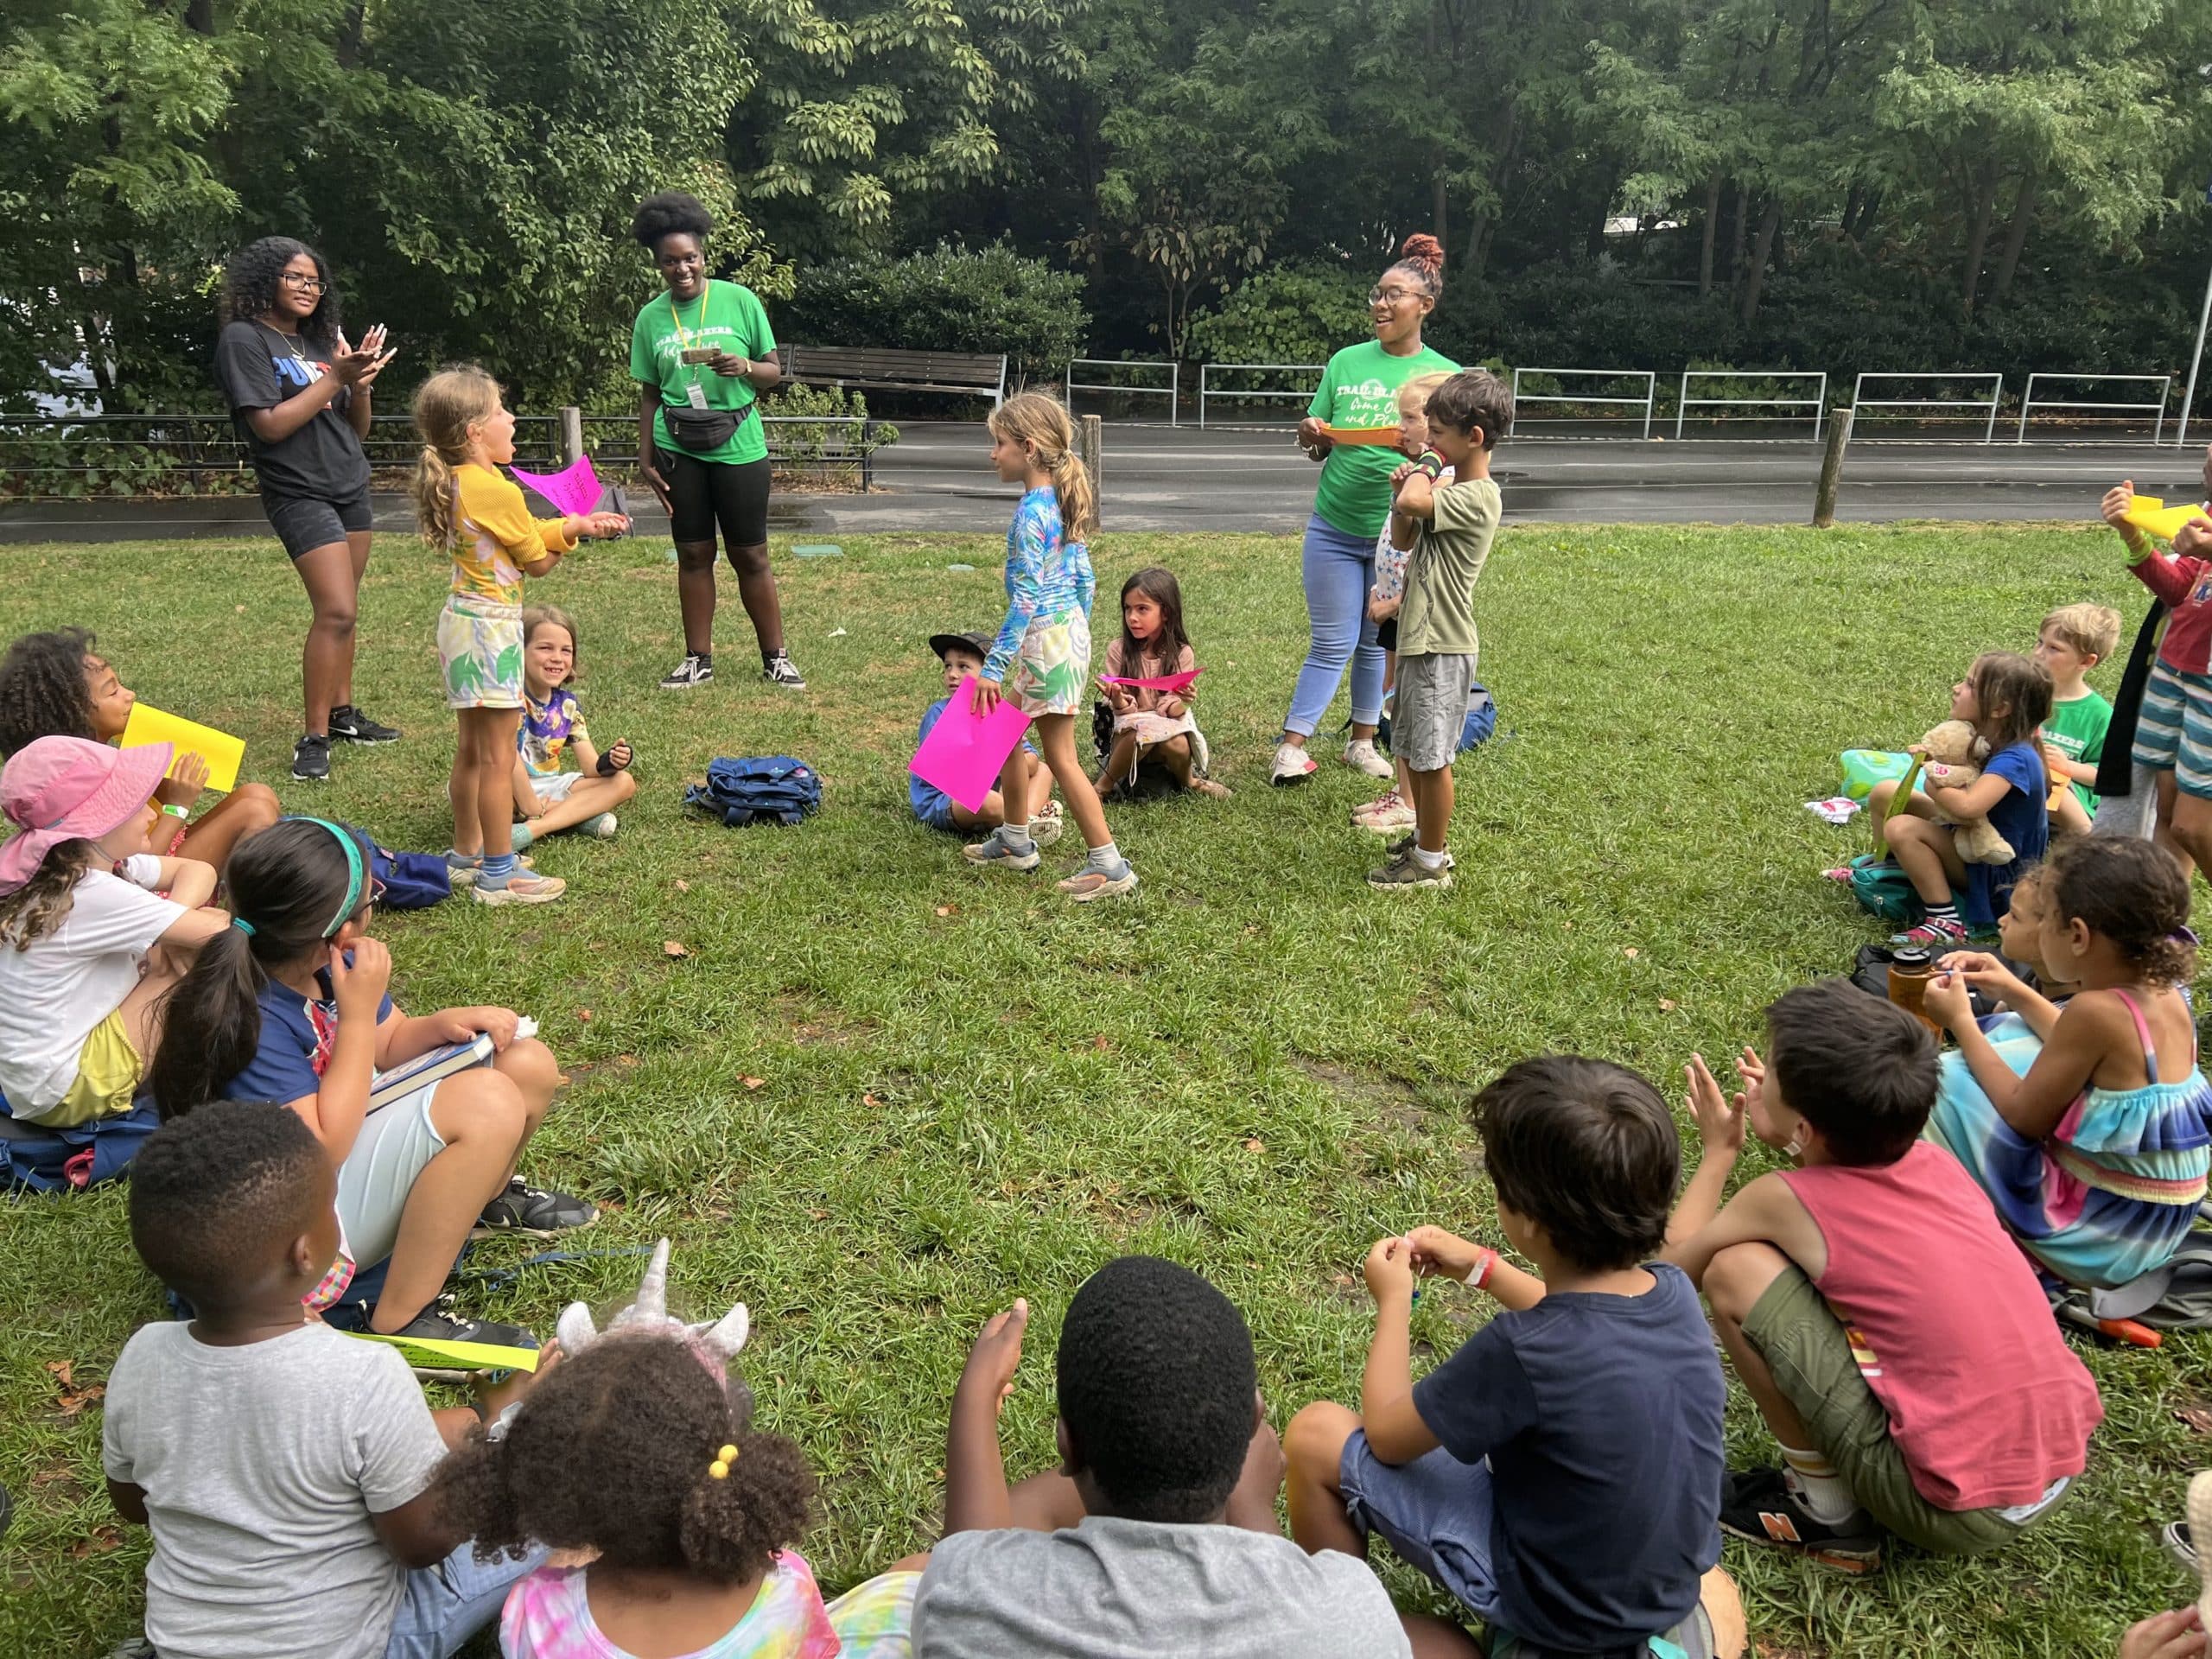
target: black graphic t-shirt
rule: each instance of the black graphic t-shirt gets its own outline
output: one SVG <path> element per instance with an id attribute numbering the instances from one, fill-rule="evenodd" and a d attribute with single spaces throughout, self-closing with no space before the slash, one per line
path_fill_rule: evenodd
<path id="1" fill-rule="evenodd" d="M 343 502 L 367 489 L 371 470 L 359 438 L 346 417 L 352 391 L 341 390 L 300 429 L 272 445 L 257 437 L 243 411 L 276 407 L 329 372 L 329 349 L 302 336 L 289 335 L 264 324 L 239 321 L 226 324 L 218 339 L 216 370 L 264 493 Z"/>

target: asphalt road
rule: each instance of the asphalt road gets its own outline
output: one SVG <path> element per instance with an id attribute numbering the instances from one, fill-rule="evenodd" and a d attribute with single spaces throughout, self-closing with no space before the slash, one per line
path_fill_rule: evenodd
<path id="1" fill-rule="evenodd" d="M 1521 438 L 1501 444 L 1494 464 L 1503 489 L 1506 522 L 1799 523 L 1809 520 L 1821 452 L 1812 442 L 1748 439 L 1669 441 Z M 2199 496 L 2202 450 L 2120 442 L 2012 444 L 1876 440 L 1854 442 L 1847 459 L 1838 516 L 1848 521 L 2064 519 L 2093 517 L 2101 492 L 2122 476 L 2166 499 Z M 1108 531 L 1298 531 L 1309 513 L 1317 471 L 1292 445 L 1288 429 L 1208 429 L 1109 423 L 1104 431 L 1103 522 Z M 988 440 L 981 424 L 901 423 L 901 441 L 876 457 L 876 492 L 867 496 L 779 493 L 772 505 L 772 529 L 779 532 L 1004 531 L 1019 491 L 998 482 L 988 461 Z M 0 504 L 0 542 L 266 535 L 257 501 L 246 497 L 216 500 Z M 412 529 L 404 498 L 376 498 L 378 531 Z M 639 531 L 664 535 L 664 523 L 647 501 Z"/>

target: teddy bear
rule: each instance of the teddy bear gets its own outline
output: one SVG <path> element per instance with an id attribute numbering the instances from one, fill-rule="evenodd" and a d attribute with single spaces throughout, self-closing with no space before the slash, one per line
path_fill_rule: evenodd
<path id="1" fill-rule="evenodd" d="M 1982 774 L 1978 762 L 1987 755 L 1988 746 L 1965 720 L 1947 720 L 1926 733 L 1917 747 L 1927 756 L 1919 781 L 1922 785 L 1938 785 L 1951 788 L 1963 788 L 1974 783 Z M 1955 825 L 1955 846 L 1963 861 L 2000 866 L 2014 861 L 2014 848 L 1985 818 L 1959 819 L 1936 807 L 1934 821 Z"/>

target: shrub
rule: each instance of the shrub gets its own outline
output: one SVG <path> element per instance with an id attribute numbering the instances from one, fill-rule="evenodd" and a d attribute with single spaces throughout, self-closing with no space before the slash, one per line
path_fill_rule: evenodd
<path id="1" fill-rule="evenodd" d="M 792 421 L 786 423 L 780 423 L 766 429 L 778 472 L 791 475 L 811 472 L 832 482 L 857 482 L 857 461 L 899 439 L 898 427 L 878 419 L 865 428 Z M 868 404 L 863 394 L 835 387 L 817 388 L 795 381 L 783 383 L 766 395 L 761 404 L 764 417 L 816 416 L 868 418 Z M 850 480 L 840 477 L 849 463 L 854 475 Z"/>
<path id="2" fill-rule="evenodd" d="M 1372 278 L 1345 265 L 1306 261 L 1268 267 L 1253 275 L 1212 308 L 1194 317 L 1188 333 L 1188 348 L 1193 360 L 1218 363 L 1323 364 L 1335 352 L 1370 335 L 1364 296 Z"/>
<path id="3" fill-rule="evenodd" d="M 868 254 L 800 269 L 795 294 L 777 321 L 778 338 L 804 344 L 1006 353 L 1011 376 L 1017 381 L 1057 378 L 1082 347 L 1090 325 L 1080 276 L 1017 254 L 1001 243 L 973 251 L 941 243 L 935 251 L 893 259 Z"/>

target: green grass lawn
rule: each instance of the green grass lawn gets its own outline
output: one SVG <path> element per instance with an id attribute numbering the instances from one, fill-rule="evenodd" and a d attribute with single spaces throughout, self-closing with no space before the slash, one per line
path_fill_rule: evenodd
<path id="1" fill-rule="evenodd" d="M 1003 1423 L 1013 1471 L 1050 1459 L 1053 1335 L 1075 1286 L 1115 1253 L 1154 1251 L 1205 1270 L 1250 1318 L 1273 1420 L 1320 1395 L 1354 1402 L 1371 1317 L 1357 1267 L 1373 1238 L 1427 1219 L 1497 1238 L 1464 1101 L 1515 1057 L 1575 1048 L 1639 1067 L 1676 1098 L 1686 1056 L 1732 1054 L 1782 989 L 1842 969 L 1878 928 L 1816 873 L 1858 844 L 1801 804 L 1835 791 L 1840 748 L 1910 740 L 1945 714 L 1948 687 L 1980 648 L 2029 645 L 2046 607 L 2088 597 L 2141 608 L 2109 536 L 2083 529 L 1630 530 L 1543 527 L 1506 532 L 1478 593 L 1484 671 L 1510 735 L 1462 761 L 1453 891 L 1377 895 L 1362 884 L 1378 849 L 1345 817 L 1369 785 L 1328 759 L 1303 791 L 1270 791 L 1265 766 L 1306 637 L 1295 541 L 1261 537 L 1103 537 L 1100 646 L 1122 577 L 1153 561 L 1177 570 L 1205 677 L 1199 710 L 1233 799 L 1122 809 L 1112 823 L 1145 883 L 1135 899 L 1075 907 L 1050 889 L 1078 855 L 1064 843 L 1037 880 L 976 873 L 907 812 L 904 766 L 922 707 L 939 692 L 929 632 L 995 625 L 1001 607 L 996 537 L 854 538 L 840 559 L 777 559 L 804 695 L 763 685 L 728 583 L 716 685 L 680 698 L 654 687 L 681 652 L 666 550 L 642 541 L 588 550 L 533 589 L 580 617 L 585 704 L 598 739 L 635 743 L 643 791 L 613 843 L 555 842 L 539 857 L 570 889 L 555 908 L 492 912 L 466 904 L 381 920 L 403 1007 L 499 1001 L 533 1014 L 573 1077 L 525 1167 L 606 1206 L 578 1249 L 677 1241 L 674 1276 L 696 1311 L 749 1301 L 756 1334 L 745 1362 L 767 1421 L 804 1444 L 822 1478 L 821 1518 L 803 1547 L 827 1585 L 845 1586 L 930 1538 L 940 1494 L 945 1407 L 973 1332 L 1018 1294 L 1034 1308 L 1028 1361 Z M 453 725 L 440 705 L 432 641 L 443 567 L 414 542 L 382 537 L 363 600 L 358 700 L 410 734 L 397 747 L 341 753 L 321 790 L 288 782 L 304 600 L 273 541 L 0 549 L 0 632 L 86 624 L 142 697 L 246 736 L 249 768 L 298 807 L 353 817 L 398 847 L 442 848 Z M 2212 1343 L 2185 1338 L 2155 1353 L 2087 1352 L 2109 1413 L 2077 1497 L 2011 1554 L 1961 1564 L 1898 1550 L 1872 1582 L 1852 1583 L 1731 1543 L 1757 1639 L 1766 1654 L 2108 1654 L 2126 1622 L 2188 1594 L 2153 1537 L 2212 1450 L 2176 1413 L 2212 1391 Z M 0 1652 L 92 1656 L 135 1628 L 145 1535 L 116 1524 L 101 1491 L 98 1407 L 66 1396 L 53 1367 L 97 1385 L 133 1325 L 162 1312 L 128 1243 L 121 1191 L 0 1204 L 0 1478 L 19 1498 L 0 1603 Z M 828 779 L 826 810 L 798 831 L 729 831 L 684 819 L 680 791 L 718 753 L 802 755 Z M 639 1262 L 623 1255 L 533 1269 L 477 1310 L 548 1331 L 562 1304 L 622 1294 Z M 1422 1300 L 1414 1333 L 1428 1359 L 1450 1351 L 1489 1305 L 1451 1288 Z M 1771 1444 L 1738 1389 L 1728 1417 L 1733 1459 L 1772 1459 Z M 1431 1605 L 1409 1574 L 1389 1567 L 1402 1600 Z M 530 1253 L 504 1240 L 475 1258 L 497 1266 Z"/>

